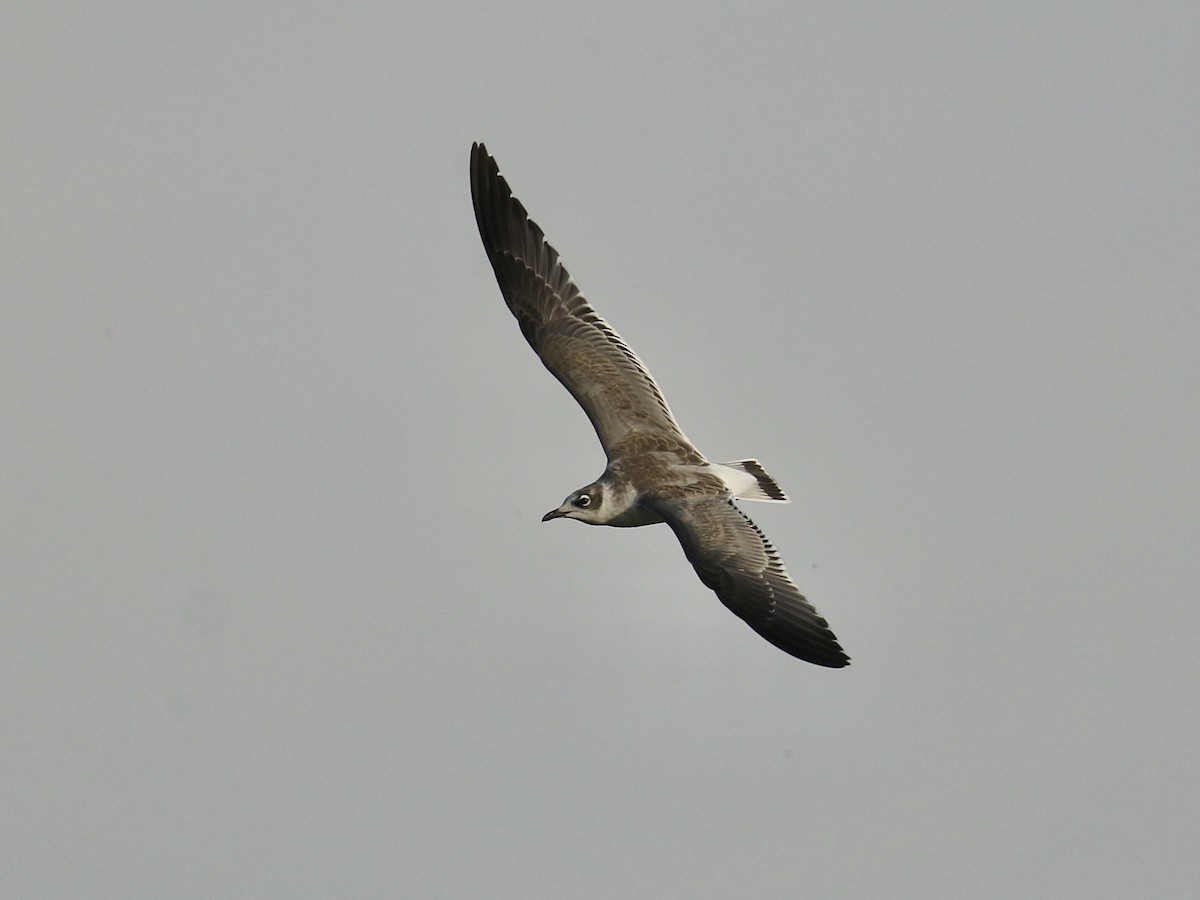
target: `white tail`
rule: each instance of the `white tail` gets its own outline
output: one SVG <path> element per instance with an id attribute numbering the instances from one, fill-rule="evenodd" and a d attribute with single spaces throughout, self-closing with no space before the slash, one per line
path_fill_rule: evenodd
<path id="1" fill-rule="evenodd" d="M 774 479 L 765 471 L 756 459 L 743 460 L 714 464 L 726 485 L 735 497 L 745 500 L 788 503 L 790 500 Z"/>

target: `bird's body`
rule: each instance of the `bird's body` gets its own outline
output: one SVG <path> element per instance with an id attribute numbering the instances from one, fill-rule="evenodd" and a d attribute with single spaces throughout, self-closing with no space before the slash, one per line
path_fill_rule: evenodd
<path id="1" fill-rule="evenodd" d="M 793 656 L 822 666 L 843 667 L 849 662 L 825 621 L 799 592 L 770 543 L 734 503 L 734 499 L 788 502 L 783 492 L 755 459 L 711 464 L 683 434 L 646 366 L 585 300 L 542 233 L 513 194 L 484 146 L 476 143 L 471 155 L 471 182 L 477 225 L 503 295 L 535 353 L 576 399 L 592 422 L 609 461 L 598 481 L 576 491 L 542 519 L 573 518 L 588 524 L 629 528 L 665 522 L 673 530 L 703 583 L 759 634 Z"/>

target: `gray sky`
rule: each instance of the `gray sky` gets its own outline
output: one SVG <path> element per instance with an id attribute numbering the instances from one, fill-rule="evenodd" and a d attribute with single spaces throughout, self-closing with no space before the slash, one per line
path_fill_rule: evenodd
<path id="1" fill-rule="evenodd" d="M 1200 118 L 1200 7 L 1143 3 L 653 5 L 474 4 L 417 10 L 403 4 L 18 4 L 0 32 L 0 260 L 3 492 L 0 518 L 1 895 L 16 897 L 518 897 L 1109 898 L 1182 896 L 1195 885 L 1200 834 L 1200 454 Z M 604 457 L 584 416 L 528 349 L 499 295 L 474 228 L 467 177 L 469 144 L 483 139 L 589 298 L 650 365 L 687 433 L 714 460 L 758 456 L 797 502 L 748 506 L 855 661 L 841 672 L 801 664 L 760 640 L 699 583 L 667 528 L 591 529 L 538 517 L 601 472 Z"/>

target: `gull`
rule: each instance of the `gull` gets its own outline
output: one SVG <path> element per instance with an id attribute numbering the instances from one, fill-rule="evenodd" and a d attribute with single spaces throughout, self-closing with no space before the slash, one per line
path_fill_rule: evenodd
<path id="1" fill-rule="evenodd" d="M 527 341 L 543 363 L 580 404 L 594 428 L 609 462 L 599 479 L 571 493 L 559 507 L 545 514 L 543 521 L 567 517 L 592 525 L 631 527 L 665 523 L 673 530 L 700 579 L 725 605 L 767 641 L 796 658 L 833 669 L 850 663 L 826 622 L 798 590 L 776 550 L 733 500 L 790 502 L 776 482 L 754 458 L 717 464 L 708 461 L 684 435 L 645 364 L 584 298 L 539 227 L 525 211 L 482 142 L 472 146 L 469 176 L 478 230 L 502 294 Z"/>

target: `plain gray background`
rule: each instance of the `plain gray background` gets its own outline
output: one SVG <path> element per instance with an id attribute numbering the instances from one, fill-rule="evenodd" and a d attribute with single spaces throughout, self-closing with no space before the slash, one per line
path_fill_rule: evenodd
<path id="1" fill-rule="evenodd" d="M 2 385 L 0 893 L 8 897 L 521 897 L 1106 898 L 1190 896 L 1199 873 L 1200 271 L 1200 11 L 1194 3 L 1127 3 L 429 4 L 10 4 L 0 36 Z M 483 139 L 590 299 L 650 365 L 687 432 L 712 459 L 758 456 L 797 502 L 747 506 L 855 660 L 842 672 L 803 665 L 760 640 L 701 586 L 667 528 L 595 529 L 537 519 L 602 470 L 603 456 L 583 414 L 534 358 L 501 300 L 474 228 L 466 173 L 470 141 Z"/>

